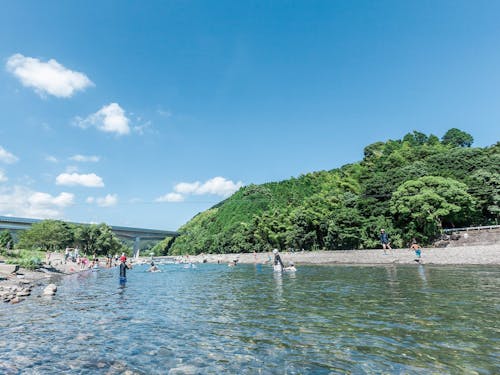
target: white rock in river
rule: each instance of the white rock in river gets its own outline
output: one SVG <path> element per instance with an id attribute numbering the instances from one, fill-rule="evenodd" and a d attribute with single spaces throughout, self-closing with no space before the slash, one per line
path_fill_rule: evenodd
<path id="1" fill-rule="evenodd" d="M 55 295 L 55 294 L 57 290 L 57 286 L 54 284 L 48 284 L 43 291 L 43 295 L 47 295 L 50 296 Z"/>

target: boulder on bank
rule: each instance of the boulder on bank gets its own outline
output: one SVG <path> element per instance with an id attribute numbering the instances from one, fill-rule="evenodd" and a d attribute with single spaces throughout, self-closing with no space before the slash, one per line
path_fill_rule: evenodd
<path id="1" fill-rule="evenodd" d="M 9 275 L 15 273 L 19 270 L 19 265 L 13 264 L 0 263 L 0 274 L 7 275 Z"/>

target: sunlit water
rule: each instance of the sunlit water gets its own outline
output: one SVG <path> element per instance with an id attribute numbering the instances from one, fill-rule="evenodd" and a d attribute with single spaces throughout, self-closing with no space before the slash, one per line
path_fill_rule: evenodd
<path id="1" fill-rule="evenodd" d="M 203 264 L 194 269 L 186 269 L 181 265 L 163 265 L 161 273 L 147 273 L 144 265 L 129 271 L 127 285 L 120 288 L 116 269 L 69 276 L 58 280 L 59 290 L 53 299 L 32 297 L 19 305 L 0 305 L 0 374 L 133 374 L 407 374 L 448 374 L 470 373 L 489 374 L 500 373 L 500 267 L 456 267 L 406 266 L 394 267 L 301 266 L 296 274 L 277 274 L 268 266 L 239 265 L 235 267 Z"/>

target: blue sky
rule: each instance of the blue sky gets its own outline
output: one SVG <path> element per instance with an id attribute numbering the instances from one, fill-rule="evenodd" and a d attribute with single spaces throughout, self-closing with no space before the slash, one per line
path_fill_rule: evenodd
<path id="1" fill-rule="evenodd" d="M 282 180 L 308 172 L 332 169 L 362 159 L 364 146 L 377 141 L 398 138 L 414 130 L 441 135 L 454 126 L 473 134 L 476 146 L 488 146 L 500 140 L 500 3 L 488 1 L 243 1 L 98 1 L 4 1 L 0 17 L 0 215 L 62 219 L 79 222 L 106 222 L 110 224 L 175 230 L 195 215 L 230 195 L 242 185 Z"/>

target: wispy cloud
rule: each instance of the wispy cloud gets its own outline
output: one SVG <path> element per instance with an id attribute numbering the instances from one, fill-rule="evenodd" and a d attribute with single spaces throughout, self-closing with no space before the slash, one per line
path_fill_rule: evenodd
<path id="1" fill-rule="evenodd" d="M 180 202 L 184 201 L 184 196 L 181 194 L 171 192 L 173 193 L 168 193 L 156 199 L 157 202 Z"/>
<path id="2" fill-rule="evenodd" d="M 117 194 L 107 194 L 106 196 L 102 197 L 96 197 L 98 198 L 92 197 L 88 197 L 85 201 L 90 204 L 96 203 L 98 206 L 103 207 L 108 207 L 115 206 L 118 202 L 118 198 Z"/>
<path id="3" fill-rule="evenodd" d="M 223 197 L 227 197 L 231 195 L 243 186 L 243 182 L 239 181 L 236 183 L 223 177 L 215 177 L 203 183 L 198 181 L 189 183 L 185 182 L 178 183 L 174 188 L 174 192 L 171 192 L 157 198 L 155 201 L 160 202 L 180 202 L 184 201 L 187 195 L 217 195 Z"/>
<path id="4" fill-rule="evenodd" d="M 71 206 L 74 202 L 74 194 L 63 192 L 55 196 L 47 193 L 34 191 L 28 188 L 20 186 L 0 188 L 0 213 L 4 215 L 38 218 L 62 218 L 64 208 Z"/>
<path id="5" fill-rule="evenodd" d="M 19 160 L 16 156 L 5 149 L 1 146 L 0 147 L 0 162 L 6 163 L 7 164 L 11 164 L 16 162 Z"/>
<path id="6" fill-rule="evenodd" d="M 156 110 L 157 114 L 163 117 L 168 118 L 172 116 L 172 115 L 171 111 L 167 110 L 159 109 Z"/>
<path id="7" fill-rule="evenodd" d="M 140 135 L 144 135 L 148 130 L 151 134 L 153 132 L 152 127 L 151 121 L 148 121 L 140 125 L 133 126 L 133 131 L 138 134 Z"/>
<path id="8" fill-rule="evenodd" d="M 9 181 L 8 180 L 8 179 L 3 170 L 0 170 L 0 183 L 3 182 Z"/>
<path id="9" fill-rule="evenodd" d="M 55 157 L 51 155 L 47 155 L 45 158 L 46 161 L 53 163 L 58 163 L 58 159 Z"/>
<path id="10" fill-rule="evenodd" d="M 104 187 L 104 183 L 101 177 L 100 177 L 94 173 L 87 174 L 69 173 L 62 173 L 56 177 L 56 185 L 74 186 L 78 185 L 88 187 Z"/>
<path id="11" fill-rule="evenodd" d="M 23 86 L 32 88 L 41 96 L 47 94 L 63 98 L 71 97 L 77 91 L 85 90 L 87 87 L 95 85 L 85 74 L 68 69 L 53 59 L 43 62 L 36 58 L 26 57 L 19 53 L 11 56 L 7 61 L 6 69 L 22 82 Z"/>
<path id="12" fill-rule="evenodd" d="M 74 155 L 69 158 L 70 160 L 78 162 L 99 162 L 100 158 L 101 157 L 92 155 L 88 156 L 77 154 L 78 155 Z"/>
<path id="13" fill-rule="evenodd" d="M 130 133 L 129 119 L 125 114 L 125 112 L 121 106 L 117 103 L 111 103 L 111 104 L 103 106 L 100 110 L 92 114 L 85 118 L 75 117 L 74 123 L 79 127 L 85 129 L 90 127 L 94 127 L 103 132 L 114 133 L 118 135 L 125 135 Z"/>
<path id="14" fill-rule="evenodd" d="M 241 181 L 236 183 L 223 177 L 215 177 L 203 183 L 201 183 L 198 181 L 191 183 L 185 183 L 185 182 L 177 184 L 174 189 L 177 193 L 186 194 L 204 195 L 208 194 L 217 195 L 224 197 L 228 197 L 244 185 Z"/>

